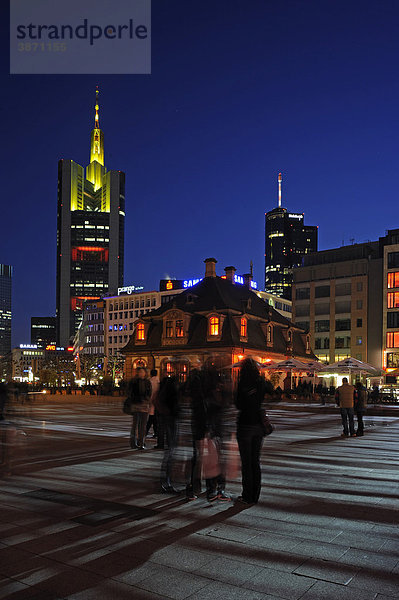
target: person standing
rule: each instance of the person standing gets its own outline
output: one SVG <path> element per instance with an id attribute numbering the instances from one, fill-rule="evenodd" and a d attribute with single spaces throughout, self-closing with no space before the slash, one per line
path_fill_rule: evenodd
<path id="1" fill-rule="evenodd" d="M 336 402 L 340 409 L 343 428 L 343 432 L 340 437 L 356 437 L 354 429 L 354 394 L 355 390 L 354 386 L 348 383 L 348 379 L 344 376 L 341 386 L 336 389 Z"/>
<path id="2" fill-rule="evenodd" d="M 137 371 L 136 377 L 130 382 L 128 390 L 128 396 L 131 400 L 130 406 L 132 417 L 132 423 L 130 439 L 130 444 L 132 448 L 137 448 L 146 449 L 145 442 L 146 426 L 148 417 L 151 394 L 151 384 L 147 376 L 146 368 L 140 367 Z"/>
<path id="3" fill-rule="evenodd" d="M 360 381 L 356 383 L 355 397 L 354 400 L 354 408 L 356 413 L 357 419 L 357 427 L 356 436 L 364 436 L 364 428 L 363 415 L 366 411 L 367 403 L 367 391 Z"/>
<path id="4" fill-rule="evenodd" d="M 258 502 L 261 489 L 261 478 L 260 455 L 264 434 L 261 411 L 262 404 L 264 400 L 266 389 L 265 381 L 261 376 L 255 362 L 251 359 L 246 359 L 242 364 L 235 403 L 239 412 L 237 426 L 237 438 L 241 460 L 242 472 L 242 495 L 237 499 L 245 504 L 254 504 Z"/>

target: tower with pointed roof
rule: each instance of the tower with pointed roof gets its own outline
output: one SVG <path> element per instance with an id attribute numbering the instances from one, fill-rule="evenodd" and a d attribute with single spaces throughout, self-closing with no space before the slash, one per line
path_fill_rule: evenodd
<path id="1" fill-rule="evenodd" d="M 106 169 L 104 155 L 104 134 L 100 127 L 99 114 L 99 91 L 97 87 L 95 101 L 94 127 L 91 133 L 90 146 L 90 161 L 86 169 L 74 161 L 63 159 L 59 161 L 58 170 L 57 252 L 57 288 L 56 292 L 57 342 L 62 346 L 69 345 L 79 326 L 85 301 L 98 299 L 105 294 L 117 294 L 117 288 L 123 285 L 125 198 L 125 177 L 124 172 Z M 93 335 L 104 335 L 104 332 L 93 332 Z"/>

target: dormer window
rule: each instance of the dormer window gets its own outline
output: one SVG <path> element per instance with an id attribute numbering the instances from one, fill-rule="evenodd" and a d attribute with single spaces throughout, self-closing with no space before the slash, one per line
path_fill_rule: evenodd
<path id="1" fill-rule="evenodd" d="M 245 318 L 241 318 L 240 325 L 240 337 L 245 338 L 243 337 L 247 337 L 247 319 Z"/>
<path id="2" fill-rule="evenodd" d="M 174 337 L 173 325 L 173 321 L 169 320 L 167 320 L 165 324 L 165 333 L 167 338 L 171 338 Z"/>
<path id="3" fill-rule="evenodd" d="M 183 320 L 176 320 L 176 337 L 179 338 L 184 337 L 184 327 Z"/>
<path id="4" fill-rule="evenodd" d="M 215 316 L 209 318 L 209 332 L 210 336 L 218 336 L 220 332 L 220 318 Z"/>
<path id="5" fill-rule="evenodd" d="M 136 340 L 141 340 L 142 342 L 145 338 L 145 328 L 144 323 L 140 323 L 137 325 L 136 332 Z"/>

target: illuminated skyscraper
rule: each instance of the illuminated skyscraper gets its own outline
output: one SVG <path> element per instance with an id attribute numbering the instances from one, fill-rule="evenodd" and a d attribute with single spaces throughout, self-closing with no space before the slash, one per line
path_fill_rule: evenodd
<path id="1" fill-rule="evenodd" d="M 0 356 L 4 356 L 11 351 L 11 320 L 12 316 L 11 309 L 12 270 L 12 267 L 4 264 L 0 264 Z"/>
<path id="2" fill-rule="evenodd" d="M 265 214 L 265 291 L 290 300 L 292 293 L 293 268 L 301 265 L 302 259 L 306 254 L 317 251 L 317 226 L 304 226 L 304 213 L 290 213 L 281 206 L 281 190 L 282 176 L 279 172 L 278 182 L 279 186 L 278 207 Z"/>
<path id="3" fill-rule="evenodd" d="M 85 168 L 71 160 L 60 160 L 58 168 L 57 258 L 57 344 L 67 347 L 76 332 L 82 317 L 82 307 L 85 300 L 95 300 L 106 294 L 117 294 L 117 288 L 123 286 L 124 250 L 125 187 L 125 176 L 123 172 L 111 170 L 107 171 L 104 162 L 104 136 L 99 124 L 98 90 L 96 90 L 95 123 L 91 134 L 90 155 L 90 164 Z"/>

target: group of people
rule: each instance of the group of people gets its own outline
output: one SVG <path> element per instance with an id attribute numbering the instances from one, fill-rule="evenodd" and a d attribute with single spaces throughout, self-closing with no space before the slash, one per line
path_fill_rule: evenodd
<path id="1" fill-rule="evenodd" d="M 364 435 L 364 427 L 363 416 L 366 410 L 367 404 L 367 391 L 360 381 L 354 386 L 348 383 L 348 379 L 344 376 L 341 386 L 336 389 L 336 402 L 340 409 L 343 428 L 342 437 L 356 437 Z M 357 419 L 357 427 L 356 432 L 354 418 L 355 412 Z"/>
<path id="2" fill-rule="evenodd" d="M 228 376 L 223 377 L 214 367 L 191 371 L 187 381 L 180 386 L 176 377 L 166 377 L 160 381 L 156 370 L 152 371 L 149 379 L 144 368 L 138 368 L 135 377 L 129 384 L 127 392 L 132 418 L 130 444 L 132 448 L 146 450 L 146 437 L 152 425 L 157 438 L 156 448 L 164 449 L 160 475 L 160 488 L 162 492 L 171 494 L 180 493 L 173 485 L 174 466 L 179 433 L 180 441 L 183 434 L 189 454 L 185 461 L 184 472 L 186 500 L 195 500 L 202 491 L 202 478 L 205 478 L 206 496 L 209 502 L 220 501 L 227 502 L 232 500 L 225 490 L 229 453 L 225 451 L 235 432 L 241 460 L 242 493 L 236 501 L 249 505 L 258 503 L 261 487 L 260 454 L 265 433 L 262 418 L 262 406 L 267 388 L 265 380 L 260 374 L 256 363 L 248 358 L 242 365 L 237 390 L 234 395 L 232 383 Z"/>

